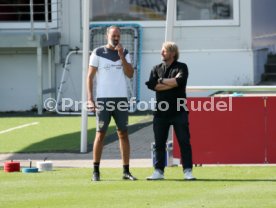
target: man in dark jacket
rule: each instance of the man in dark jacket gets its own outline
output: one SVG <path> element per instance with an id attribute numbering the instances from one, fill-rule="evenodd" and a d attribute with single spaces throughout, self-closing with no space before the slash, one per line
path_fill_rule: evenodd
<path id="1" fill-rule="evenodd" d="M 156 109 L 154 113 L 153 127 L 155 142 L 155 158 L 156 158 L 154 166 L 155 170 L 151 176 L 146 179 L 151 180 L 159 180 L 164 179 L 165 160 L 166 148 L 166 143 L 170 126 L 173 125 L 175 133 L 177 137 L 180 148 L 184 175 L 184 179 L 189 180 L 193 180 L 195 179 L 192 174 L 192 151 L 190 142 L 190 138 L 188 116 L 188 111 L 183 103 L 186 103 L 186 87 L 188 75 L 188 69 L 186 64 L 177 61 L 179 57 L 179 53 L 177 45 L 172 42 L 164 42 L 161 53 L 163 63 L 157 65 L 152 69 L 149 80 L 146 84 L 148 88 L 156 92 Z"/>

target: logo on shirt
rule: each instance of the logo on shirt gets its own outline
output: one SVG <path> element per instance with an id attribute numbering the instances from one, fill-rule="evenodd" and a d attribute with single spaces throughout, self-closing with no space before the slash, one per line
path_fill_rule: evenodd
<path id="1" fill-rule="evenodd" d="M 103 68 L 106 70 L 110 70 L 111 66 L 110 64 L 105 64 Z"/>
<path id="2" fill-rule="evenodd" d="M 105 64 L 103 68 L 106 70 L 114 69 L 119 70 L 123 69 L 122 68 L 122 65 L 120 64 Z"/>

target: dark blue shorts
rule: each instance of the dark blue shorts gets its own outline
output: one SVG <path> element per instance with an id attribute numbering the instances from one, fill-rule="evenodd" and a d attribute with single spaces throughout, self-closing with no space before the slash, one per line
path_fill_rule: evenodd
<path id="1" fill-rule="evenodd" d="M 96 116 L 96 130 L 99 132 L 106 132 L 107 130 L 112 116 L 117 126 L 117 130 L 123 131 L 127 131 L 128 127 L 128 102 L 127 98 L 97 98 L 96 107 L 97 105 Z"/>

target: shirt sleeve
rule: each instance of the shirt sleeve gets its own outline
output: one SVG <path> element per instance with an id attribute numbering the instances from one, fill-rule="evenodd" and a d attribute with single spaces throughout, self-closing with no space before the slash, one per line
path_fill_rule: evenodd
<path id="1" fill-rule="evenodd" d="M 181 87 L 186 86 L 188 77 L 188 68 L 186 64 L 183 64 L 179 69 L 179 75 L 176 79 L 176 81 L 179 87 Z"/>
<path id="2" fill-rule="evenodd" d="M 89 64 L 89 66 L 98 67 L 99 65 L 99 58 L 96 53 L 96 49 L 94 49 L 90 57 Z"/>
<path id="3" fill-rule="evenodd" d="M 127 62 L 127 63 L 132 64 L 132 59 L 131 55 L 130 55 L 128 50 L 125 48 L 124 49 L 124 55 Z"/>
<path id="4" fill-rule="evenodd" d="M 132 64 L 131 57 L 129 53 L 127 53 L 125 57 L 125 58 L 127 62 L 127 63 Z"/>
<path id="5" fill-rule="evenodd" d="M 145 83 L 149 89 L 153 90 L 154 92 L 155 90 L 155 88 L 158 82 L 158 77 L 156 71 L 156 67 L 154 67 L 151 72 L 150 75 L 149 80 Z"/>

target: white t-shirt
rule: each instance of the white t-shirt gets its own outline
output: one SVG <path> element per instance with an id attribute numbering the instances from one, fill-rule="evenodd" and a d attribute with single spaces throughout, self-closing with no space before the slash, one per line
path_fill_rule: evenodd
<path id="1" fill-rule="evenodd" d="M 94 49 L 91 55 L 89 64 L 90 66 L 97 67 L 96 80 L 97 85 L 96 90 L 96 98 L 112 98 L 116 97 L 120 98 L 123 97 L 127 97 L 127 87 L 126 78 L 123 69 L 122 62 L 118 54 L 118 51 L 109 49 L 104 46 Z M 127 62 L 131 64 L 131 60 L 128 51 L 124 48 L 124 54 Z"/>

